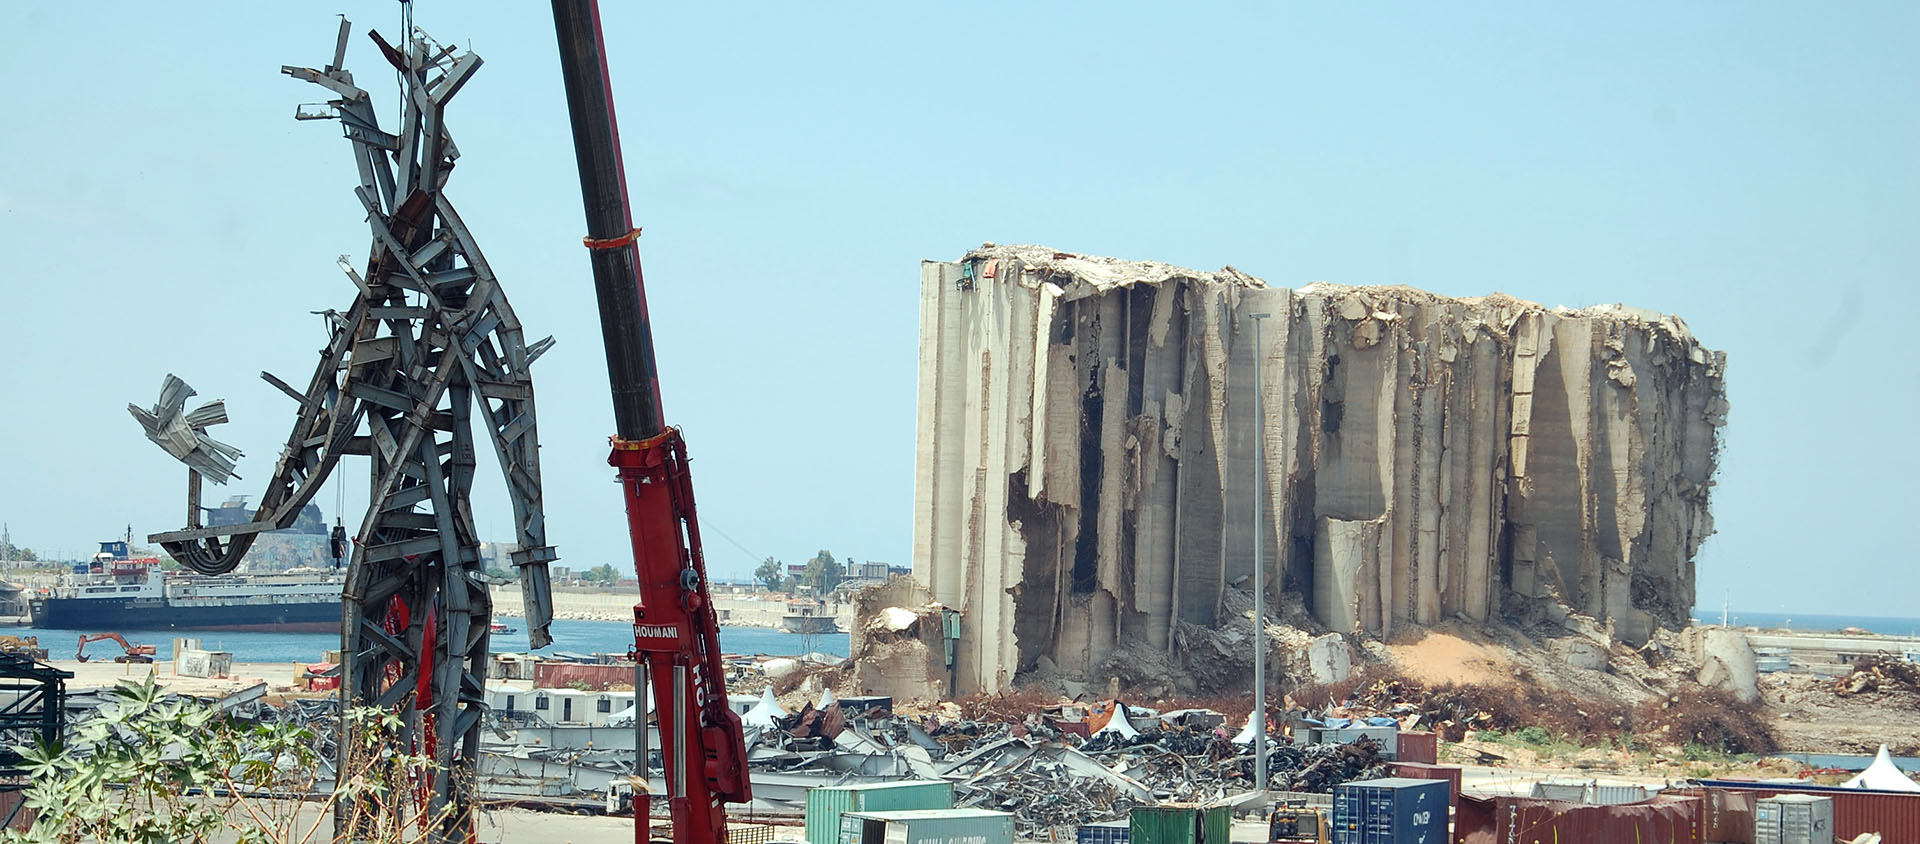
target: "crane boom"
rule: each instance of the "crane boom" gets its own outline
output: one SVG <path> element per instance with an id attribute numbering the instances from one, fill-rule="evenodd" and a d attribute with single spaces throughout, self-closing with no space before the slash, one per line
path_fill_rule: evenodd
<path id="1" fill-rule="evenodd" d="M 654 689 L 674 840 L 680 844 L 722 844 L 725 839 L 724 803 L 751 800 L 740 717 L 728 707 L 716 616 L 709 594 L 685 444 L 678 429 L 665 425 L 641 267 L 627 191 L 597 3 L 593 0 L 552 0 L 588 228 L 585 242 L 591 253 L 617 427 L 609 460 L 622 484 L 641 601 L 634 606 L 634 657 L 642 663 Z M 636 840 L 648 839 L 650 797 L 635 793 Z M 637 767 L 645 768 L 644 747 Z"/>

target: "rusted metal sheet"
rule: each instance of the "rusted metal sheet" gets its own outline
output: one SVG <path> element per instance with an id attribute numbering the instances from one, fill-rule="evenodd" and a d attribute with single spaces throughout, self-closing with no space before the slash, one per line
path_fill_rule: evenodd
<path id="1" fill-rule="evenodd" d="M 1756 800 L 1779 794 L 1803 793 L 1833 798 L 1835 835 L 1845 841 L 1864 833 L 1880 833 L 1883 844 L 1920 844 L 1920 795 L 1814 786 L 1798 786 L 1786 787 L 1715 780 L 1706 782 L 1706 791 L 1729 791 L 1752 795 Z"/>
<path id="2" fill-rule="evenodd" d="M 1701 812 L 1702 798 L 1695 796 L 1662 796 L 1638 803 L 1601 806 L 1532 798 L 1510 797 L 1478 798 L 1462 794 L 1455 820 L 1455 841 L 1461 844 L 1494 844 L 1498 842 L 1550 842 L 1557 844 L 1617 844 L 1624 841 L 1640 844 L 1702 844 Z"/>
<path id="3" fill-rule="evenodd" d="M 1393 766 L 1394 776 L 1407 778 L 1443 780 L 1449 782 L 1449 807 L 1457 807 L 1462 785 L 1462 769 L 1455 766 L 1444 766 L 1414 762 L 1396 762 Z"/>

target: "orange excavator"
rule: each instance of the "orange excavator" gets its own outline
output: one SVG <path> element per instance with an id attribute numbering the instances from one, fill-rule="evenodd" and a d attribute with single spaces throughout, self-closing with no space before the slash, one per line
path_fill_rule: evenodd
<path id="1" fill-rule="evenodd" d="M 85 651 L 86 645 L 94 641 L 109 640 L 116 642 L 124 649 L 125 654 L 113 656 L 113 661 L 119 663 L 152 663 L 157 650 L 154 645 L 138 644 L 129 643 L 125 638 L 116 632 L 107 632 L 92 634 L 81 634 L 75 657 L 80 662 L 88 661 Z"/>

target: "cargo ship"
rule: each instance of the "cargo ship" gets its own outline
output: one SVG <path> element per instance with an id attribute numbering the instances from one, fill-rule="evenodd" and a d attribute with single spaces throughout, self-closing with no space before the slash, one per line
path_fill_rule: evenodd
<path id="1" fill-rule="evenodd" d="M 340 630 L 343 575 L 318 569 L 293 569 L 281 573 L 208 576 L 164 570 L 158 557 L 130 557 L 126 541 L 101 542 L 101 551 L 89 563 L 78 565 L 57 584 L 33 595 L 28 602 L 34 626 L 42 628 L 90 630 L 94 629 L 314 632 L 334 632 Z"/>

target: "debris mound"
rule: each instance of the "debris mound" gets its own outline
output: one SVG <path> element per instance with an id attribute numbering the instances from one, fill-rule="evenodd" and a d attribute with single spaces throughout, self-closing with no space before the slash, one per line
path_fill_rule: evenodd
<path id="1" fill-rule="evenodd" d="M 1883 652 L 1861 658 L 1854 663 L 1853 670 L 1849 675 L 1836 679 L 1831 688 L 1836 695 L 1846 696 L 1883 691 L 1901 691 L 1920 693 L 1920 664 L 1910 662 L 1890 653 Z"/>
<path id="2" fill-rule="evenodd" d="M 1759 704 L 1743 701 L 1725 690 L 1696 688 L 1677 691 L 1661 699 L 1644 702 L 1635 711 L 1632 722 L 1634 730 L 1643 735 L 1660 735 L 1673 744 L 1694 745 L 1734 754 L 1762 754 L 1777 751 L 1779 744 Z"/>

